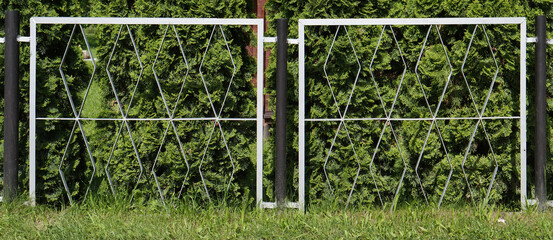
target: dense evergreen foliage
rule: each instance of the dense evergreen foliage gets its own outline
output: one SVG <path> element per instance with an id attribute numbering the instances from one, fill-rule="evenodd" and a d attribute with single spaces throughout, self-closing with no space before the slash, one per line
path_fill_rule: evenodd
<path id="1" fill-rule="evenodd" d="M 39 117 L 75 117 L 59 70 L 66 47 L 68 51 L 61 67 L 71 92 L 76 111 L 84 118 L 162 118 L 197 118 L 201 117 L 240 118 L 255 118 L 255 91 L 251 82 L 256 70 L 254 59 L 247 54 L 246 47 L 255 43 L 250 26 L 183 26 L 171 27 L 154 25 L 132 26 L 82 25 L 40 25 L 38 31 L 38 101 L 37 111 Z M 82 120 L 79 125 L 71 121 L 38 121 L 38 202 L 58 203 L 81 200 L 88 194 L 111 195 L 112 191 L 119 197 L 142 201 L 159 198 L 160 192 L 165 198 L 178 197 L 196 201 L 230 199 L 253 201 L 255 150 L 255 122 L 219 121 L 210 120 L 194 121 L 174 121 L 174 125 L 167 121 L 128 121 L 128 126 L 122 121 L 100 121 Z M 150 1 L 96 1 L 83 6 L 73 3 L 62 4 L 30 3 L 37 8 L 25 8 L 17 2 L 7 3 L 1 9 L 23 9 L 20 19 L 28 19 L 33 16 L 186 17 L 221 18 L 225 17 L 246 18 L 248 6 L 245 1 L 182 3 Z M 26 92 L 22 95 L 25 105 L 22 109 L 22 122 L 26 124 L 28 96 Z M 28 47 L 23 52 L 22 72 L 28 72 Z M 96 61 L 85 63 L 81 55 L 82 50 L 91 53 Z M 60 165 L 70 191 L 67 197 L 58 169 Z M 23 89 L 28 89 L 28 74 L 23 76 Z M 27 153 L 21 153 L 21 162 L 26 165 Z M 107 172 L 113 184 L 114 189 L 109 188 Z M 22 178 L 26 176 L 27 168 L 21 167 Z M 28 138 L 26 134 L 20 138 L 22 143 L 26 143 Z M 84 135 L 89 143 L 90 154 L 85 144 Z M 28 29 L 28 21 L 23 21 L 23 29 Z M 201 181 L 200 167 L 207 186 Z M 116 99 L 111 85 L 119 93 Z M 156 83 L 156 76 L 159 81 L 163 94 Z M 87 35 L 88 47 L 82 34 Z M 27 30 L 21 35 L 30 35 Z"/>
<path id="2" fill-rule="evenodd" d="M 37 63 L 37 91 L 39 108 L 51 116 L 71 116 L 72 112 L 68 105 L 67 97 L 59 73 L 59 67 L 65 48 L 68 38 L 73 26 L 51 25 L 53 26 L 42 26 L 38 29 L 42 34 L 37 35 L 37 41 L 40 45 L 37 49 L 37 58 L 43 59 Z M 38 137 L 38 150 L 37 155 L 42 157 L 38 162 L 37 170 L 38 176 L 37 188 L 41 190 L 39 195 L 41 201 L 59 201 L 64 193 L 63 187 L 60 183 L 57 167 L 61 159 L 61 154 L 73 125 L 63 125 L 53 122 L 37 122 L 39 128 L 43 130 Z M 89 6 L 79 1 L 49 2 L 33 1 L 3 1 L 0 6 L 2 20 L 6 10 L 20 10 L 20 35 L 29 36 L 29 19 L 34 16 L 56 16 L 85 15 Z M 25 189 L 28 181 L 28 148 L 29 70 L 29 44 L 21 44 L 20 51 L 20 97 L 19 116 L 20 120 L 19 151 L 19 179 L 21 183 L 21 188 Z M 89 69 L 80 58 L 80 51 L 75 44 L 69 51 L 66 61 L 74 63 L 62 69 L 67 73 L 78 78 L 71 77 L 67 79 L 70 85 L 77 91 L 84 89 L 86 84 L 85 76 L 89 73 Z M 76 160 L 71 164 L 74 169 L 86 169 L 86 163 L 79 159 L 85 159 L 86 154 L 83 144 L 71 144 L 72 151 L 69 157 Z M 68 176 L 68 181 L 72 182 L 87 178 L 88 171 L 76 171 L 74 175 Z M 3 47 L 0 51 L 0 61 L 3 62 Z M 1 21 L 0 27 L 3 31 L 4 21 Z M 76 186 L 80 190 L 83 186 Z M 3 73 L 1 78 L 3 82 Z"/>
<path id="3" fill-rule="evenodd" d="M 164 118 L 231 117 L 251 118 L 255 116 L 255 92 L 251 80 L 255 73 L 255 60 L 247 54 L 247 46 L 255 45 L 255 38 L 249 26 L 162 26 L 154 25 L 106 26 L 41 25 L 38 30 L 38 111 L 40 117 L 74 117 L 58 68 L 71 37 L 62 68 L 68 82 L 77 111 L 86 95 L 81 118 Z M 483 108 L 492 79 L 496 79 L 482 117 L 519 115 L 519 30 L 517 26 L 438 26 L 348 27 L 306 27 L 306 118 L 382 118 L 421 118 L 444 117 L 477 116 Z M 334 199 L 342 205 L 351 191 L 353 204 L 384 204 L 396 201 L 438 203 L 451 173 L 443 203 L 482 202 L 487 194 L 497 162 L 498 168 L 489 201 L 517 205 L 519 186 L 519 128 L 517 119 L 479 121 L 475 120 L 387 121 L 308 122 L 306 134 L 307 196 L 310 204 Z M 230 121 L 131 121 L 83 121 L 81 126 L 70 121 L 38 121 L 38 197 L 40 202 L 59 203 L 68 201 L 58 170 L 60 163 L 73 200 L 82 200 L 86 194 L 112 195 L 143 201 L 160 197 L 198 201 L 228 199 L 245 199 L 252 202 L 255 194 L 255 123 Z M 419 0 L 391 1 L 299 1 L 269 0 L 265 6 L 269 24 L 266 36 L 276 36 L 275 19 L 289 18 L 290 38 L 297 38 L 297 20 L 303 18 L 520 17 L 527 17 L 529 36 L 533 33 L 534 16 L 542 13 L 552 20 L 551 4 L 544 1 L 425 1 Z M 142 0 L 41 2 L 34 1 L 7 1 L 0 3 L 0 18 L 6 9 L 20 9 L 23 35 L 28 35 L 28 18 L 35 16 L 249 18 L 249 2 L 244 0 L 214 1 L 160 1 Z M 27 183 L 28 45 L 21 45 L 21 130 L 20 178 L 23 185 Z M 297 46 L 289 46 L 289 121 L 297 123 Z M 289 199 L 295 201 L 297 189 L 297 125 L 289 124 Z M 268 139 L 266 148 L 265 185 L 267 200 L 272 198 L 272 139 Z M 529 44 L 528 108 L 530 133 L 532 128 L 533 46 Z M 265 92 L 274 96 L 275 57 L 273 53 L 266 73 L 268 84 Z M 98 61 L 85 63 L 80 55 L 83 50 L 90 51 Z M 91 155 L 96 162 L 93 167 L 80 126 L 90 142 Z M 529 162 L 531 167 L 533 135 L 528 134 Z M 464 160 L 469 186 L 461 167 Z M 106 169 L 115 188 L 110 190 Z M 548 83 L 548 94 L 553 93 L 553 87 Z M 86 34 L 90 49 L 84 40 L 82 32 Z M 223 99 L 230 84 L 229 96 Z"/>
<path id="4" fill-rule="evenodd" d="M 306 118 L 347 118 L 386 118 L 391 111 L 391 118 L 430 118 L 437 112 L 436 117 L 477 117 L 482 110 L 493 78 L 498 74 L 482 116 L 515 116 L 519 114 L 519 26 L 439 26 L 431 26 L 325 27 L 306 27 Z M 481 123 L 475 120 L 400 121 L 370 120 L 372 121 L 319 122 L 306 122 L 306 180 L 308 201 L 314 203 L 335 199 L 337 203 L 345 203 L 351 191 L 350 204 L 387 204 L 395 202 L 427 202 L 439 204 L 450 173 L 451 177 L 442 203 L 484 202 L 492 180 L 494 181 L 488 200 L 496 203 L 515 204 L 519 197 L 519 129 L 517 120 L 486 120 Z M 275 35 L 275 18 L 290 18 L 290 37 L 297 38 L 297 20 L 301 18 L 398 18 L 459 17 L 527 17 L 529 36 L 534 32 L 533 24 L 535 15 L 542 14 L 552 17 L 551 5 L 544 2 L 450 1 L 435 2 L 411 0 L 401 1 L 291 1 L 269 0 L 266 6 L 270 25 L 268 35 Z M 292 48 L 289 53 L 293 67 L 289 69 L 292 80 L 290 87 L 290 121 L 297 122 L 297 48 Z M 289 150 L 291 159 L 297 157 L 297 127 L 292 125 L 288 134 L 295 136 Z M 529 116 L 529 149 L 532 153 L 532 116 Z M 532 114 L 532 81 L 528 81 L 530 106 L 528 113 Z M 269 81 L 274 79 L 274 60 L 267 73 Z M 529 66 L 532 66 L 533 46 L 529 45 Z M 268 92 L 274 95 L 274 82 L 270 81 Z M 443 92 L 444 96 L 438 111 L 438 104 Z M 497 160 L 497 176 L 493 178 L 496 165 Z M 530 67 L 528 80 L 533 78 Z M 474 141 L 469 142 L 474 131 Z M 531 166 L 531 152 L 528 157 Z"/>
<path id="5" fill-rule="evenodd" d="M 250 38 L 252 34 L 250 27 L 228 26 L 181 26 L 173 27 L 149 25 L 123 27 L 100 25 L 96 31 L 98 42 L 108 43 L 98 46 L 98 59 L 111 59 L 109 67 L 106 60 L 99 64 L 101 70 L 108 67 L 124 113 L 130 118 L 167 118 L 232 117 L 255 118 L 255 93 L 251 80 L 255 72 L 255 60 L 248 56 L 246 49 L 252 42 Z M 151 121 L 129 122 L 130 135 L 124 125 L 121 137 L 115 145 L 114 133 L 120 131 L 121 123 L 102 123 L 96 127 L 103 130 L 94 132 L 92 138 L 98 140 L 96 146 L 98 157 L 105 159 L 113 146 L 114 152 L 108 170 L 117 189 L 125 196 L 140 195 L 145 200 L 161 191 L 165 198 L 183 196 L 187 199 L 221 199 L 225 198 L 253 200 L 255 150 L 255 122 L 204 121 L 173 121 L 174 125 L 167 122 Z M 93 5 L 92 16 L 189 17 L 228 17 L 247 18 L 245 1 L 232 1 L 224 3 L 206 2 L 196 4 L 185 2 L 176 4 L 153 1 L 137 1 L 131 6 L 125 2 L 99 1 Z M 107 102 L 117 103 L 105 72 L 100 72 L 99 85 Z M 138 156 L 143 164 L 144 173 L 137 186 L 136 181 L 141 176 Z M 107 111 L 99 114 L 122 116 L 119 112 Z M 156 83 L 157 78 L 163 91 L 163 98 Z M 100 185 L 100 190 L 105 189 L 106 182 Z M 119 39 L 115 48 L 114 44 L 119 34 Z M 168 136 L 162 139 L 166 130 Z M 206 183 L 203 187 L 202 176 Z M 157 190 L 156 180 L 160 186 Z"/>

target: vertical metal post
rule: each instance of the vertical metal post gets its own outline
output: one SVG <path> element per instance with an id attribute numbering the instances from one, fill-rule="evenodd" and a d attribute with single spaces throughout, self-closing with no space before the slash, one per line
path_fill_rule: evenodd
<path id="1" fill-rule="evenodd" d="M 31 204 L 33 207 L 36 203 L 36 59 L 37 61 L 36 47 L 37 43 L 36 39 L 36 35 L 37 24 L 34 18 L 30 18 L 30 64 L 29 69 L 30 73 L 29 84 L 29 195 Z"/>
<path id="2" fill-rule="evenodd" d="M 527 55 L 526 51 L 527 35 L 527 22 L 525 18 L 524 21 L 520 23 L 520 57 L 519 61 L 520 73 L 520 95 L 519 97 L 520 109 L 520 169 L 521 173 L 520 180 L 521 181 L 520 190 L 521 207 L 525 210 L 527 203 L 527 127 L 527 123 L 526 119 L 527 113 L 526 108 L 527 104 L 527 100 L 526 91 L 527 85 L 526 74 L 527 70 L 526 59 Z"/>
<path id="3" fill-rule="evenodd" d="M 300 210 L 305 210 L 305 141 L 305 43 L 304 24 L 301 18 L 298 22 L 298 149 L 298 168 L 299 172 L 298 177 L 298 200 Z"/>
<path id="4" fill-rule="evenodd" d="M 257 151 L 257 169 L 256 184 L 257 206 L 261 208 L 263 197 L 263 129 L 264 97 L 263 93 L 264 89 L 264 80 L 263 76 L 264 66 L 264 50 L 263 46 L 264 26 L 264 19 L 258 19 L 257 46 L 257 106 Z"/>
<path id="5" fill-rule="evenodd" d="M 546 20 L 545 16 L 541 15 L 536 17 L 536 36 L 537 40 L 536 45 L 536 61 L 535 98 L 535 117 L 536 121 L 535 144 L 535 191 L 540 209 L 544 209 L 546 206 L 546 178 L 545 174 L 546 160 L 546 146 L 547 142 L 546 131 L 547 133 L 546 124 L 546 53 Z"/>
<path id="6" fill-rule="evenodd" d="M 286 112 L 287 102 L 287 44 L 288 19 L 277 19 L 277 54 L 276 77 L 276 151 L 275 155 L 276 159 L 275 164 L 275 193 L 277 205 L 279 207 L 284 207 L 286 196 L 286 127 L 287 116 Z"/>
<path id="7" fill-rule="evenodd" d="M 17 196 L 18 180 L 18 164 L 17 160 L 18 156 L 17 150 L 18 140 L 18 81 L 19 77 L 18 73 L 19 59 L 19 45 L 17 39 L 19 32 L 19 11 L 6 11 L 5 26 L 5 66 L 4 89 L 4 198 L 9 201 L 13 199 Z"/>

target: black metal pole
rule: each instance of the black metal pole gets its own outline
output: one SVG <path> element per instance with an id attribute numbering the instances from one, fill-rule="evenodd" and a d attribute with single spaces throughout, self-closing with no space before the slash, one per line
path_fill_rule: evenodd
<path id="1" fill-rule="evenodd" d="M 546 146 L 547 142 L 546 131 L 547 133 L 546 124 L 546 53 L 546 20 L 545 16 L 541 15 L 536 17 L 536 35 L 537 39 L 536 46 L 536 55 L 535 104 L 535 119 L 536 123 L 535 142 L 535 191 L 540 209 L 545 209 L 546 205 L 546 178 L 545 174 L 546 162 Z"/>
<path id="2" fill-rule="evenodd" d="M 275 164 L 275 195 L 278 208 L 284 206 L 286 195 L 286 141 L 286 126 L 287 116 L 286 112 L 287 102 L 287 44 L 288 19 L 277 19 L 277 54 L 276 77 L 276 151 L 275 155 L 276 159 Z"/>
<path id="3" fill-rule="evenodd" d="M 19 68 L 19 45 L 17 39 L 19 32 L 19 11 L 6 11 L 5 26 L 5 66 L 4 89 L 4 198 L 9 201 L 13 199 L 17 196 L 18 182 L 18 165 L 17 161 L 18 155 L 18 104 L 19 78 L 18 74 Z"/>

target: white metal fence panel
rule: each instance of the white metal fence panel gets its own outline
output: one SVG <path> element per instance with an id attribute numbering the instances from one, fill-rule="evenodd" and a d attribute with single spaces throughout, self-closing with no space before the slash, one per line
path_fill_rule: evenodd
<path id="1" fill-rule="evenodd" d="M 35 203 L 37 186 L 36 176 L 37 168 L 37 121 L 65 121 L 73 123 L 73 127 L 65 148 L 65 152 L 59 167 L 59 172 L 69 201 L 73 202 L 68 184 L 74 184 L 67 181 L 62 170 L 67 150 L 70 146 L 72 137 L 80 132 L 85 143 L 92 169 L 89 185 L 97 171 L 94 157 L 84 130 L 83 121 L 98 121 L 111 122 L 117 126 L 113 134 L 116 138 L 111 155 L 107 162 L 105 170 L 111 190 L 115 193 L 114 188 L 108 167 L 118 140 L 126 134 L 130 140 L 140 171 L 138 176 L 137 185 L 144 171 L 151 171 L 143 167 L 131 129 L 130 124 L 134 122 L 162 122 L 166 124 L 163 136 L 160 140 L 162 146 L 168 134 L 175 134 L 178 144 L 178 151 L 183 158 L 188 169 L 186 175 L 192 170 L 189 165 L 186 152 L 178 136 L 176 122 L 192 122 L 203 121 L 212 124 L 211 131 L 204 150 L 200 165 L 198 169 L 207 197 L 211 200 L 201 168 L 212 138 L 214 134 L 220 134 L 232 166 L 228 187 L 232 181 L 235 167 L 230 146 L 226 139 L 225 134 L 221 126 L 229 122 L 255 122 L 255 134 L 250 141 L 255 137 L 256 149 L 252 154 L 256 156 L 256 200 L 259 205 L 262 201 L 263 191 L 262 183 L 263 147 L 263 40 L 264 24 L 263 19 L 212 19 L 190 18 L 79 18 L 57 17 L 35 17 L 30 19 L 30 48 L 31 56 L 30 63 L 29 156 L 29 191 L 31 202 Z M 190 25 L 213 26 L 207 47 L 203 56 L 198 70 L 209 100 L 211 111 L 205 116 L 186 118 L 180 118 L 174 115 L 188 75 L 188 71 L 182 76 L 177 76 L 184 79 L 177 99 L 174 105 L 164 94 L 156 68 L 156 63 L 167 34 L 174 34 L 178 42 L 183 61 L 188 69 L 188 64 L 181 41 L 186 40 L 181 38 L 174 27 Z M 82 25 L 116 25 L 120 26 L 116 41 L 106 67 L 107 77 L 116 100 L 113 104 L 120 114 L 113 117 L 86 117 L 81 115 L 83 106 L 89 93 L 90 87 L 97 71 L 96 59 L 92 56 L 93 71 L 81 105 L 73 101 L 71 89 L 67 86 L 69 80 L 63 70 L 63 66 L 66 61 L 66 55 L 71 43 L 72 38 L 82 34 L 86 46 L 82 48 L 92 55 L 91 49 L 86 38 Z M 164 117 L 137 118 L 129 115 L 130 104 L 135 96 L 135 92 L 131 94 L 127 109 L 119 96 L 109 67 L 114 54 L 115 48 L 122 33 L 128 35 L 132 49 L 137 57 L 139 65 L 135 67 L 141 72 L 137 77 L 137 82 L 141 80 L 145 67 L 140 58 L 130 26 L 134 25 L 166 25 L 165 32 L 152 66 L 153 75 L 159 90 L 166 113 Z M 73 115 L 69 116 L 44 116 L 45 112 L 37 112 L 37 73 L 38 51 L 40 44 L 37 39 L 39 33 L 38 26 L 44 25 L 73 25 L 73 29 L 64 55 L 59 68 L 60 75 L 62 79 Z M 255 102 L 255 118 L 241 117 L 230 117 L 222 115 L 224 105 L 230 90 L 237 68 L 222 27 L 227 25 L 257 26 L 256 53 L 257 65 L 253 74 L 257 76 Z M 220 34 L 224 42 L 222 46 L 222 54 L 230 55 L 231 64 L 234 71 L 225 93 L 222 94 L 222 99 L 213 99 L 206 83 L 206 77 L 201 73 L 205 58 L 214 34 Z M 164 195 L 154 169 L 161 151 L 161 147 L 156 152 L 156 158 L 151 170 L 157 189 L 162 200 Z M 220 105 L 216 107 L 213 101 L 217 100 Z M 90 186 L 87 186 L 85 198 L 89 191 Z"/>
<path id="2" fill-rule="evenodd" d="M 437 135 L 450 167 L 443 190 L 437 204 L 441 205 L 453 172 L 461 170 L 473 199 L 473 191 L 465 170 L 465 164 L 470 155 L 470 147 L 480 126 L 487 140 L 495 164 L 489 185 L 486 189 L 485 197 L 487 202 L 499 167 L 495 156 L 494 149 L 484 123 L 490 120 L 511 120 L 518 121 L 519 134 L 520 168 L 520 200 L 524 208 L 527 199 L 526 178 L 526 18 L 437 18 L 415 19 L 406 19 L 300 19 L 298 25 L 299 61 L 299 176 L 298 188 L 299 204 L 301 208 L 305 205 L 306 177 L 306 154 L 309 148 L 306 144 L 306 123 L 322 122 L 337 123 L 337 127 L 333 125 L 336 132 L 329 148 L 325 148 L 325 158 L 323 167 L 325 180 L 331 193 L 334 191 L 326 168 L 337 138 L 341 130 L 345 131 L 344 140 L 351 149 L 352 159 L 357 162 L 351 164 L 358 167 L 355 175 L 345 181 L 352 182 L 345 205 L 349 204 L 356 187 L 361 168 L 360 157 L 348 127 L 348 123 L 364 122 L 366 126 L 372 124 L 382 126 L 380 136 L 376 142 L 376 148 L 368 150 L 369 166 L 365 166 L 372 177 L 379 202 L 384 205 L 374 174 L 374 162 L 385 132 L 390 130 L 404 165 L 403 172 L 398 174 L 399 179 L 396 190 L 389 190 L 393 196 L 392 209 L 394 206 L 408 169 L 414 169 L 414 174 L 427 204 L 428 200 L 417 169 L 425 154 L 424 149 L 434 126 L 437 130 Z M 520 86 L 518 115 L 483 116 L 498 75 L 497 62 L 485 27 L 490 25 L 512 25 L 519 26 L 520 38 L 519 74 Z M 440 33 L 440 28 L 445 25 L 460 25 L 474 27 L 462 64 L 460 81 L 466 83 L 474 109 L 475 115 L 451 116 L 442 116 L 438 115 L 446 90 L 452 79 L 453 68 Z M 325 97 L 335 105 L 336 117 L 320 117 L 306 116 L 309 99 L 305 99 L 311 89 L 306 82 L 311 73 L 306 70 L 308 56 L 306 41 L 309 36 L 306 29 L 323 26 L 333 26 L 336 31 L 330 47 L 324 64 L 319 60 L 312 60 L 322 65 L 324 74 L 314 81 L 320 81 L 330 88 L 331 96 Z M 465 66 L 472 64 L 466 60 L 477 30 L 483 33 L 491 54 L 490 62 L 496 66 L 493 78 L 482 107 L 478 107 L 464 72 Z M 418 68 L 431 31 L 437 35 L 436 45 L 442 45 L 447 61 L 444 67 L 449 70 L 449 76 L 444 76 L 445 86 L 435 107 L 431 107 L 420 78 Z M 377 78 L 373 73 L 373 63 L 385 32 L 388 34 L 399 62 L 403 61 L 404 68 L 396 70 L 399 83 L 391 100 L 391 105 L 385 106 Z M 420 88 L 430 115 L 423 117 L 409 117 L 393 116 L 394 106 L 398 100 L 406 72 L 413 71 L 413 66 L 406 65 L 404 55 L 414 51 L 419 56 L 414 67 L 417 83 L 412 88 Z M 327 73 L 327 63 L 335 46 L 336 38 L 340 33 L 348 43 L 346 48 L 351 48 L 352 67 L 355 68 L 356 75 L 341 81 L 347 81 L 352 85 L 351 92 L 337 93 L 333 88 Z M 469 120 L 477 122 L 471 131 L 470 139 L 460 166 L 453 166 L 437 121 L 454 121 L 457 120 Z M 410 121 L 431 123 L 427 133 L 415 166 L 410 166 L 399 146 L 398 136 L 394 130 L 394 125 Z M 370 82 L 376 90 L 374 94 L 380 102 L 375 104 L 382 105 L 383 115 L 347 117 L 348 109 L 356 88 L 361 81 Z M 360 59 L 348 30 L 364 33 L 362 27 L 375 26 L 382 28 L 372 59 Z M 396 37 L 398 25 L 405 26 L 428 26 L 426 37 L 420 44 L 421 48 L 420 52 L 401 48 Z M 337 98 L 337 94 L 345 94 L 344 106 L 340 107 Z M 370 75 L 363 78 L 360 74 L 362 68 L 369 68 Z"/>

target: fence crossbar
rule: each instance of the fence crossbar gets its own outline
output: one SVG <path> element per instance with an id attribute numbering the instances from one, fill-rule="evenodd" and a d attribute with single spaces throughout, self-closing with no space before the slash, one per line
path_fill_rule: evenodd
<path id="1" fill-rule="evenodd" d="M 30 21 L 39 24 L 105 24 L 128 25 L 145 25 L 149 24 L 160 25 L 258 25 L 263 24 L 263 19 L 247 19 L 231 18 L 227 19 L 219 18 L 133 18 L 101 17 L 97 18 L 91 17 L 33 17 Z"/>
<path id="2" fill-rule="evenodd" d="M 300 19 L 299 22 L 304 26 L 333 26 L 342 25 L 346 26 L 355 25 L 364 25 L 368 26 L 375 25 L 448 25 L 468 25 L 491 24 L 526 24 L 526 18 L 522 17 L 508 17 L 504 18 L 500 17 L 501 18 L 392 18 L 370 19 Z"/>

